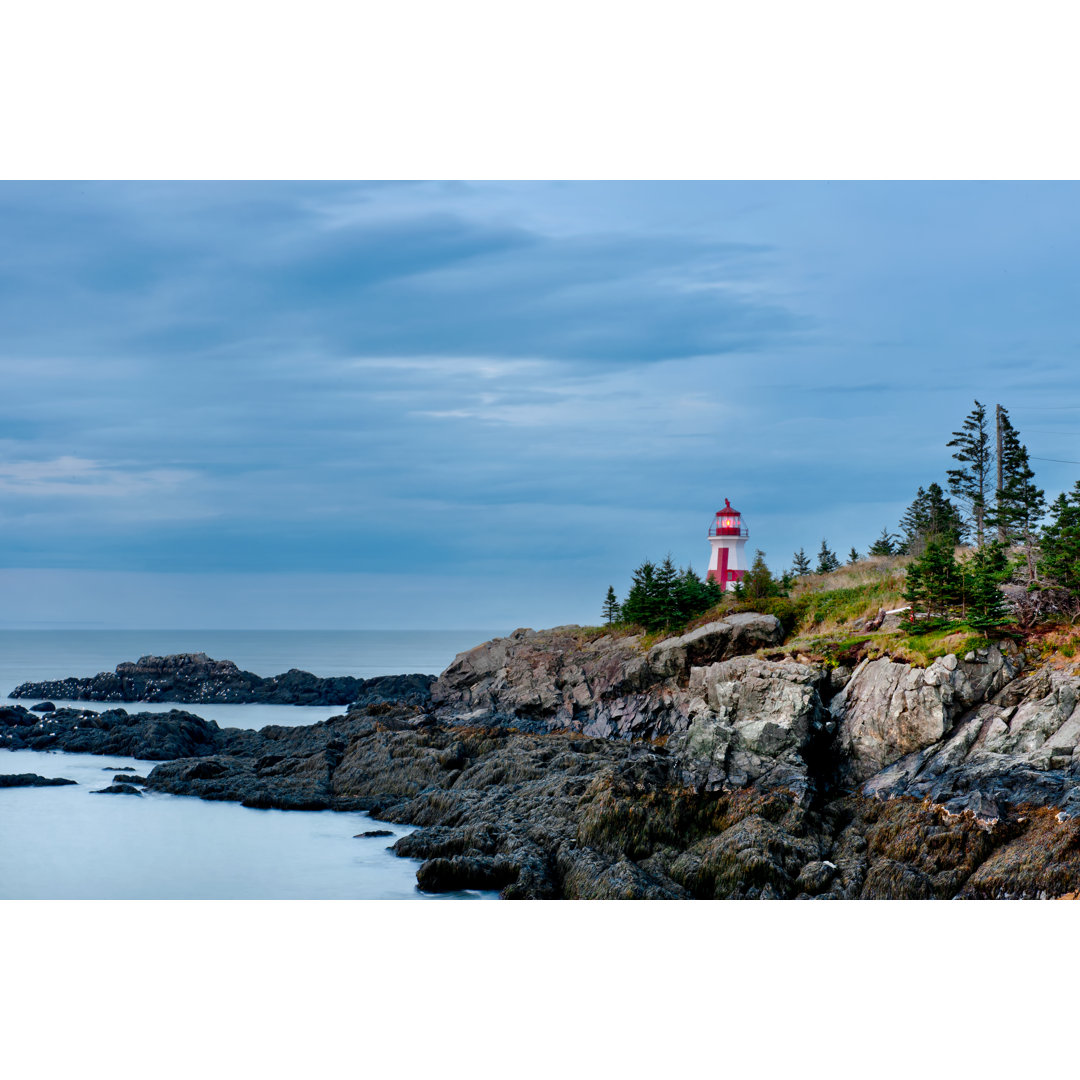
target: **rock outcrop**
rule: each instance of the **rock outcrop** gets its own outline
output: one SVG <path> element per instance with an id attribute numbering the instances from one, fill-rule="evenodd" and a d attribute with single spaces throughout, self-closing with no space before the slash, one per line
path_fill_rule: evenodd
<path id="1" fill-rule="evenodd" d="M 521 628 L 506 638 L 495 639 L 458 656 L 431 687 L 435 716 L 452 723 L 501 722 L 533 732 L 567 730 L 605 738 L 656 738 L 687 727 L 689 700 L 685 692 L 692 668 L 777 644 L 782 638 L 782 627 L 773 615 L 739 614 L 663 641 L 644 652 L 639 637 L 602 636 L 590 639 L 575 625 L 540 632 Z"/>
<path id="2" fill-rule="evenodd" d="M 862 661 L 829 707 L 839 727 L 839 750 L 843 760 L 843 772 L 855 780 L 863 780 L 906 755 L 932 745 L 950 733 L 956 719 L 1015 678 L 1019 668 L 996 645 L 967 655 L 962 661 L 950 653 L 923 669 L 885 658 Z"/>
<path id="3" fill-rule="evenodd" d="M 72 701 L 123 702 L 172 702 L 194 704 L 265 704 L 359 706 L 397 701 L 420 705 L 428 700 L 434 676 L 421 674 L 381 676 L 363 680 L 347 676 L 324 678 L 296 669 L 267 679 L 240 669 L 231 661 L 213 660 L 203 653 L 142 657 L 136 662 L 120 663 L 115 670 L 90 677 L 21 684 L 9 695 L 13 698 L 49 698 Z"/>
<path id="4" fill-rule="evenodd" d="M 1071 816 L 1080 816 L 1080 679 L 1072 674 L 1043 672 L 1008 685 L 991 701 L 983 704 L 956 724 L 946 738 L 913 751 L 867 781 L 863 788 L 869 794 L 885 797 L 907 795 L 930 800 L 956 813 L 968 809 L 984 820 L 997 820 L 1006 806 L 1027 804 L 1053 807 Z"/>
<path id="5" fill-rule="evenodd" d="M 76 781 L 64 778 L 47 778 L 36 774 L 24 773 L 22 774 L 0 774 L 0 788 L 61 786 L 74 785 Z"/>
<path id="6" fill-rule="evenodd" d="M 685 733 L 668 744 L 683 765 L 687 780 L 698 790 L 709 791 L 751 785 L 786 788 L 805 798 L 814 786 L 810 771 L 815 758 L 821 758 L 834 726 L 820 694 L 829 677 L 823 669 L 794 662 L 770 662 L 754 657 L 742 657 L 692 669 L 690 681 L 690 723 Z"/>

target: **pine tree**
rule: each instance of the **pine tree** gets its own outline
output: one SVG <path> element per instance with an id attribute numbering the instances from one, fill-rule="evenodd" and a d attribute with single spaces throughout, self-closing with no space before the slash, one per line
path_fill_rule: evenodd
<path id="1" fill-rule="evenodd" d="M 828 573 L 838 569 L 841 565 L 836 555 L 828 547 L 827 540 L 823 538 L 821 547 L 818 558 L 818 563 L 815 569 L 815 573 L 820 574 Z"/>
<path id="2" fill-rule="evenodd" d="M 883 528 L 881 535 L 871 546 L 868 552 L 870 556 L 890 556 L 897 553 L 897 543 L 898 537 L 888 532 L 887 528 Z"/>
<path id="3" fill-rule="evenodd" d="M 1080 480 L 1071 492 L 1061 494 L 1052 504 L 1049 511 L 1050 520 L 1043 530 L 1039 545 L 1041 554 L 1038 563 L 1038 573 L 1074 596 L 1080 595 Z"/>
<path id="4" fill-rule="evenodd" d="M 977 547 L 983 547 L 987 511 L 992 487 L 992 476 L 995 458 L 988 431 L 985 407 L 976 400 L 975 407 L 967 416 L 960 431 L 955 431 L 947 446 L 957 448 L 952 457 L 962 463 L 962 468 L 947 470 L 950 492 L 968 512 L 968 519 L 975 528 Z"/>
<path id="5" fill-rule="evenodd" d="M 618 620 L 620 613 L 620 607 L 613 586 L 609 586 L 603 608 L 603 616 L 608 624 L 612 624 Z"/>
<path id="6" fill-rule="evenodd" d="M 919 488 L 915 498 L 901 519 L 900 524 L 903 540 L 898 549 L 901 554 L 919 555 L 929 543 L 937 541 L 949 543 L 955 546 L 963 542 L 964 526 L 958 510 L 945 495 L 941 487 L 935 481 L 927 489 Z"/>
<path id="7" fill-rule="evenodd" d="M 854 546 L 850 550 L 848 556 L 848 564 L 852 565 L 860 561 L 862 557 Z"/>
<path id="8" fill-rule="evenodd" d="M 804 550 L 801 546 L 799 550 L 793 555 L 792 572 L 797 576 L 808 575 L 811 571 L 811 564 L 809 559 L 806 555 Z"/>
<path id="9" fill-rule="evenodd" d="M 1035 485 L 1027 449 L 1020 441 L 1018 433 L 1009 420 L 1007 412 L 1002 408 L 1001 490 L 997 492 L 995 504 L 987 516 L 987 524 L 997 528 L 999 540 L 1007 544 L 1023 544 L 1029 580 L 1033 580 L 1036 572 L 1035 557 L 1037 524 L 1046 512 L 1045 492 Z"/>

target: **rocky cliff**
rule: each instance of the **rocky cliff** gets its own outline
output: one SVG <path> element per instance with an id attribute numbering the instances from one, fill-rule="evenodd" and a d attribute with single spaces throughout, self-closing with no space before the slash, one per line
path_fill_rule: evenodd
<path id="1" fill-rule="evenodd" d="M 127 702 L 172 702 L 194 704 L 264 704 L 360 706 L 395 700 L 416 704 L 427 700 L 434 676 L 415 674 L 360 679 L 349 677 L 323 678 L 295 669 L 267 679 L 238 668 L 232 661 L 213 660 L 203 653 L 143 657 L 137 661 L 118 664 L 114 672 L 104 672 L 91 677 L 21 684 L 9 695 L 13 698 L 52 699 L 71 701 Z"/>
<path id="2" fill-rule="evenodd" d="M 420 704 L 373 702 L 323 724 L 245 731 L 222 729 L 189 713 L 152 714 L 64 709 L 40 717 L 18 705 L 0 710 L 0 746 L 128 754 L 161 762 L 146 777 L 150 789 L 292 809 L 367 809 L 378 817 L 421 827 L 396 845 L 397 853 L 423 859 L 417 878 L 425 889 L 498 888 L 508 897 L 785 897 L 888 898 L 1058 896 L 1080 891 L 1080 674 L 1036 667 L 1010 642 L 936 660 L 923 669 L 888 657 L 865 660 L 850 670 L 783 653 L 775 619 L 741 615 L 646 648 L 642 639 L 588 634 L 574 627 L 518 632 L 459 655 Z"/>

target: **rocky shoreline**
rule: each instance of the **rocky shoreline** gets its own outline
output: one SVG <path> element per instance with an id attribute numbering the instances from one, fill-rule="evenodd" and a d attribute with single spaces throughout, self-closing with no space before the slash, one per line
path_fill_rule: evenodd
<path id="1" fill-rule="evenodd" d="M 919 667 L 885 657 L 834 667 L 783 654 L 781 627 L 769 616 L 736 616 L 643 650 L 639 639 L 592 634 L 570 626 L 539 632 L 521 630 L 460 655 L 419 700 L 369 702 L 316 725 L 248 730 L 222 728 L 189 712 L 139 713 L 62 708 L 40 716 L 18 705 L 0 709 L 0 747 L 120 754 L 160 762 L 146 775 L 146 789 L 286 809 L 366 810 L 380 820 L 419 826 L 393 848 L 399 855 L 422 859 L 417 881 L 423 889 L 498 888 L 506 898 L 970 898 L 1063 896 L 1080 890 L 1080 675 L 1038 666 L 1009 641 Z"/>

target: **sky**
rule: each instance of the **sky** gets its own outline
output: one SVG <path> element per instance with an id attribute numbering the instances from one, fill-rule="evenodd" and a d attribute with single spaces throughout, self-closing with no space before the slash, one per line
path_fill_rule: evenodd
<path id="1" fill-rule="evenodd" d="M 93 183 L 0 183 L 0 627 L 499 628 L 597 622 L 608 584 L 624 596 L 635 565 L 667 555 L 705 570 L 709 519 L 726 498 L 746 515 L 751 541 L 779 573 L 799 547 L 862 550 L 952 464 L 946 443 L 976 400 L 1007 407 L 1049 497 L 1080 478 L 1080 189 L 1073 183 Z"/>

